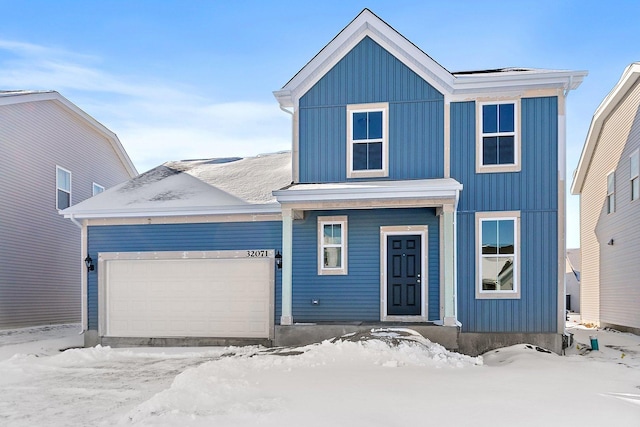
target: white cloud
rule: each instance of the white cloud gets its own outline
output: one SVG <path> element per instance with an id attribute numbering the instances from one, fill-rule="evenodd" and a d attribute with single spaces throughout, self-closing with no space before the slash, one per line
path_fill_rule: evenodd
<path id="1" fill-rule="evenodd" d="M 247 101 L 218 103 L 204 97 L 198 89 L 182 82 L 166 82 L 147 76 L 125 76 L 117 75 L 100 67 L 103 62 L 99 57 L 74 53 L 60 49 L 13 41 L 0 40 L 0 82 L 4 89 L 48 89 L 58 91 L 117 134 L 140 173 L 169 160 L 250 155 L 286 149 L 290 149 L 290 116 L 280 111 L 275 100 L 269 103 Z"/>

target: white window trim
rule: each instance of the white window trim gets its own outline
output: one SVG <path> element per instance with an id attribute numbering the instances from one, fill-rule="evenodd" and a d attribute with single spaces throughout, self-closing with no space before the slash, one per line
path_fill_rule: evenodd
<path id="1" fill-rule="evenodd" d="M 636 149 L 630 156 L 630 160 L 629 165 L 631 169 L 631 163 L 633 158 L 635 157 L 639 167 L 638 166 L 639 172 L 631 176 L 632 172 L 630 168 L 630 177 L 629 181 L 630 187 L 630 197 L 632 202 L 636 200 L 640 199 L 640 194 L 636 194 L 634 199 L 633 186 L 634 180 L 640 181 L 640 149 Z"/>
<path id="2" fill-rule="evenodd" d="M 92 184 L 92 196 L 94 196 L 101 193 L 105 191 L 105 187 L 101 185 L 94 182 Z M 96 190 L 96 187 L 100 188 L 101 190 L 100 192 L 96 193 L 95 188 Z"/>
<path id="3" fill-rule="evenodd" d="M 475 228 L 476 274 L 475 287 L 476 299 L 521 299 L 521 293 L 520 268 L 521 262 L 520 253 L 520 211 L 494 211 L 492 212 L 476 212 L 475 217 Z M 482 290 L 482 229 L 481 225 L 483 220 L 496 220 L 494 219 L 514 220 L 515 225 L 514 236 L 514 271 L 513 275 L 514 281 L 514 290 L 506 291 L 503 290 L 489 291 Z"/>
<path id="4" fill-rule="evenodd" d="M 318 275 L 348 275 L 348 269 L 347 263 L 348 257 L 348 221 L 347 216 L 319 216 L 317 219 L 317 244 L 318 262 L 317 267 L 318 271 Z M 324 225 L 329 225 L 332 224 L 337 224 L 341 225 L 341 235 L 342 239 L 341 250 L 341 268 L 327 268 L 324 266 L 323 235 Z"/>
<path id="5" fill-rule="evenodd" d="M 517 172 L 521 171 L 521 122 L 520 118 L 521 104 L 521 98 L 506 100 L 497 100 L 480 102 L 476 102 L 476 173 L 490 173 L 513 172 Z M 483 136 L 485 136 L 482 129 L 483 119 L 483 105 L 498 105 L 501 104 L 514 104 L 514 164 L 498 165 L 483 165 Z M 510 133 L 494 133 L 485 135 L 510 135 Z"/>
<path id="6" fill-rule="evenodd" d="M 428 267 L 428 225 L 412 225 L 410 226 L 380 226 L 380 273 L 381 281 L 380 285 L 381 303 L 380 311 L 381 321 L 412 322 L 428 322 L 428 284 L 429 280 Z M 387 314 L 387 301 L 388 297 L 387 292 L 387 238 L 390 235 L 421 235 L 421 248 L 422 252 L 421 267 L 421 314 L 414 316 L 395 316 Z"/>
<path id="7" fill-rule="evenodd" d="M 610 172 L 606 176 L 606 204 L 607 214 L 612 214 L 616 212 L 616 199 L 615 195 L 616 191 L 616 183 L 615 170 Z M 613 190 L 609 192 L 609 178 L 613 176 Z M 612 209 L 611 207 L 612 204 Z"/>
<path id="8" fill-rule="evenodd" d="M 56 165 L 56 194 L 55 196 L 56 202 L 55 206 L 57 210 L 63 210 L 58 208 L 59 204 L 58 195 L 58 190 L 62 191 L 67 192 L 67 190 L 60 187 L 58 179 L 58 171 L 61 170 L 69 174 L 69 191 L 68 189 L 69 197 L 69 207 L 72 206 L 72 172 L 66 169 Z"/>
<path id="9" fill-rule="evenodd" d="M 357 104 L 347 105 L 347 178 L 361 178 L 384 177 L 389 176 L 389 104 L 387 103 L 371 103 L 369 104 Z M 353 144 L 354 144 L 352 131 L 353 125 L 353 113 L 362 112 L 372 112 L 375 111 L 382 111 L 383 116 L 382 125 L 382 170 L 353 170 Z"/>

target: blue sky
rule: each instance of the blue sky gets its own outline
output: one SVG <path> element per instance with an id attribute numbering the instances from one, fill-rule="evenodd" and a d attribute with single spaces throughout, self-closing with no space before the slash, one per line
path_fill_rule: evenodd
<path id="1" fill-rule="evenodd" d="M 256 154 L 290 148 L 290 116 L 280 111 L 272 92 L 280 88 L 366 6 L 450 71 L 511 67 L 587 70 L 589 75 L 579 89 L 569 94 L 567 114 L 567 186 L 577 163 L 593 112 L 615 84 L 628 63 L 640 60 L 636 32 L 640 1 L 480 1 L 303 1 L 12 1 L 0 0 L 3 19 L 0 28 L 0 90 L 23 89 L 55 89 L 117 134 L 140 172 L 170 160 Z M 578 247 L 578 197 L 568 197 L 568 247 Z"/>

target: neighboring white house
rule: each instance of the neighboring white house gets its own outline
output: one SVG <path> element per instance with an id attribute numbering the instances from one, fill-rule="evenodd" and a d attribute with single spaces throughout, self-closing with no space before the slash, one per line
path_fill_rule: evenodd
<path id="1" fill-rule="evenodd" d="M 116 135 L 55 91 L 0 91 L 0 154 L 3 164 L 0 186 L 0 300 L 0 328 L 79 322 L 81 311 L 80 283 L 84 257 L 79 243 L 81 228 L 57 214 L 60 210 L 84 200 L 101 191 L 138 174 Z"/>
<path id="2" fill-rule="evenodd" d="M 636 332 L 640 331 L 640 208 L 640 180 L 639 176 L 640 156 L 640 63 L 633 63 L 625 69 L 620 80 L 599 106 L 594 115 L 571 189 L 572 194 L 580 194 L 580 223 L 582 260 L 581 283 L 581 313 L 582 321 Z"/>
<path id="3" fill-rule="evenodd" d="M 581 249 L 567 249 L 566 252 L 565 274 L 566 294 L 566 309 L 575 313 L 580 313 L 580 286 L 581 264 Z"/>

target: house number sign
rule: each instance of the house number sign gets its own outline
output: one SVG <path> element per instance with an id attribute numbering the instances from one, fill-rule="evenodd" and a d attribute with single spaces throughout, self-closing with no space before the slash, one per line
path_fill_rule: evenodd
<path id="1" fill-rule="evenodd" d="M 252 257 L 250 258 L 257 257 L 268 257 L 268 251 L 266 250 L 248 250 L 247 253 L 247 257 Z"/>

